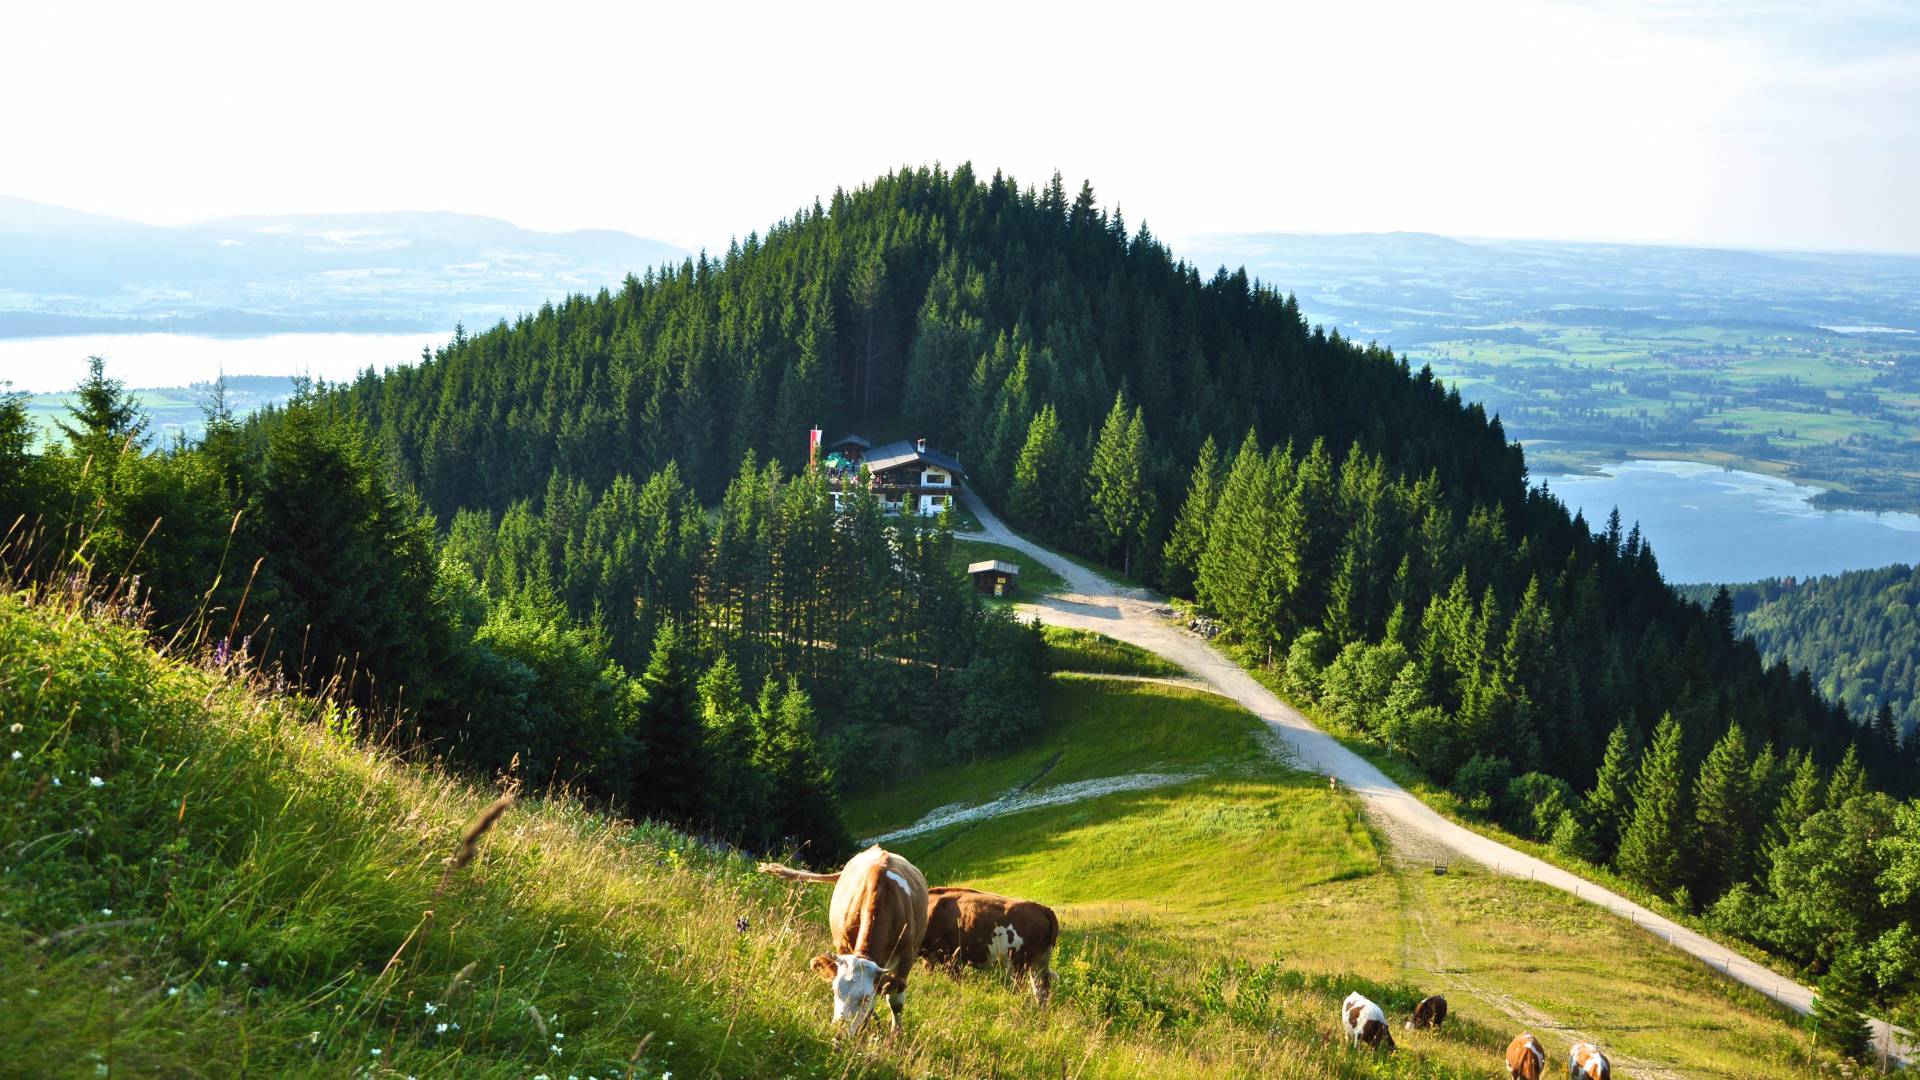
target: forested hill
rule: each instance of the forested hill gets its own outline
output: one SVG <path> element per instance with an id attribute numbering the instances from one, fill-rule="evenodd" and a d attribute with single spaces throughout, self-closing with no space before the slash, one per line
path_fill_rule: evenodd
<path id="1" fill-rule="evenodd" d="M 922 435 L 961 455 L 978 487 L 1003 493 L 1035 412 L 1051 404 L 1062 431 L 1083 445 L 1122 391 L 1153 434 L 1159 505 L 1172 507 L 1186 468 L 1207 436 L 1235 442 L 1251 428 L 1266 442 L 1323 438 L 1338 448 L 1361 439 L 1397 470 L 1438 471 L 1449 493 L 1518 509 L 1525 494 L 1519 453 L 1478 409 L 1391 358 L 1307 328 L 1291 298 L 1225 270 L 1210 276 L 1178 261 L 1144 226 L 1130 233 L 1120 213 L 1100 210 L 1089 186 L 1070 199 L 1057 177 L 1041 192 L 998 175 L 983 183 L 965 167 L 901 172 L 808 208 L 726 252 L 633 276 L 618 293 L 574 298 L 453 343 L 428 364 L 361 379 L 350 392 L 426 500 L 445 515 L 460 506 L 503 509 L 515 499 L 540 496 L 554 471 L 601 488 L 617 474 L 646 475 L 673 459 L 703 497 L 714 498 L 747 452 L 797 465 L 808 428 Z"/>
<path id="2" fill-rule="evenodd" d="M 1920 724 L 1920 568 L 1904 564 L 1802 580 L 1774 579 L 1729 586 L 1737 632 L 1752 639 L 1769 662 L 1782 661 L 1811 672 L 1817 688 L 1830 699 L 1844 701 L 1857 717 L 1872 717 L 1870 732 L 1879 745 Z M 1707 603 L 1715 586 L 1692 586 L 1683 591 Z"/>

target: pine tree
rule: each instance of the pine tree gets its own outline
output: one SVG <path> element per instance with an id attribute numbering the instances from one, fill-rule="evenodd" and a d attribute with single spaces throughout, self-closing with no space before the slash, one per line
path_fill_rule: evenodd
<path id="1" fill-rule="evenodd" d="M 1690 848 L 1688 822 L 1683 806 L 1687 779 L 1682 757 L 1682 729 L 1671 713 L 1664 715 L 1636 772 L 1633 790 L 1634 812 L 1622 835 L 1616 862 L 1621 871 L 1659 895 L 1668 896 L 1682 883 L 1681 862 Z"/>
<path id="2" fill-rule="evenodd" d="M 673 821 L 690 822 L 699 821 L 708 809 L 706 800 L 709 778 L 705 754 L 705 741 L 692 674 L 692 646 L 675 621 L 662 621 L 645 670 L 640 679 L 643 697 L 637 724 L 641 758 L 636 767 L 633 800 L 636 810 Z"/>
<path id="3" fill-rule="evenodd" d="M 1592 824 L 1592 840 L 1603 861 L 1611 861 L 1617 850 L 1620 834 L 1632 814 L 1631 780 L 1637 768 L 1638 756 L 1629 724 L 1623 721 L 1611 731 L 1594 786 L 1585 798 L 1586 811 Z"/>
<path id="4" fill-rule="evenodd" d="M 1738 723 L 1733 723 L 1701 764 L 1694 787 L 1696 853 L 1694 891 L 1704 901 L 1718 896 L 1735 882 L 1746 880 L 1751 872 L 1752 823 L 1754 819 L 1745 737 Z"/>

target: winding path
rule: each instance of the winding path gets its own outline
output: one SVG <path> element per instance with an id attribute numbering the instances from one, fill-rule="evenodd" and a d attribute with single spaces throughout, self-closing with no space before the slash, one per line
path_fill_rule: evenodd
<path id="1" fill-rule="evenodd" d="M 1576 896 L 1623 917 L 1733 979 L 1802 1014 L 1810 1014 L 1815 992 L 1608 889 L 1449 821 L 1325 733 L 1206 642 L 1174 623 L 1164 599 L 1146 590 L 1122 586 L 1014 533 L 968 489 L 962 499 L 983 525 L 980 532 L 965 535 L 1016 549 L 1062 576 L 1067 591 L 1018 606 L 1021 614 L 1050 624 L 1089 630 L 1144 648 L 1186 668 L 1207 687 L 1237 702 L 1272 727 L 1300 767 L 1336 777 L 1391 831 L 1408 831 L 1502 874 L 1537 881 Z M 1891 1046 L 1896 1060 L 1909 1060 L 1916 1053 L 1911 1033 L 1873 1019 L 1874 1047 Z"/>

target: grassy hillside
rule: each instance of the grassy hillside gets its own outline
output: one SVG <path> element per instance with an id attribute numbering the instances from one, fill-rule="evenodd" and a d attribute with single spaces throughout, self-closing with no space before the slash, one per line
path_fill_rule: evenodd
<path id="1" fill-rule="evenodd" d="M 0 1045 L 32 1048 L 31 1075 L 560 1076 L 1485 1076 L 1511 1022 L 1479 1005 L 1457 1004 L 1465 1023 L 1444 1037 L 1410 1036 L 1390 1063 L 1336 1048 L 1333 1003 L 1356 985 L 1398 1011 L 1415 993 L 1405 910 L 1395 896 L 1424 889 L 1434 938 L 1460 952 L 1457 971 L 1499 987 L 1528 978 L 1580 999 L 1578 1021 L 1641 1001 L 1645 1043 L 1706 1017 L 1700 1060 L 1795 1068 L 1788 1029 L 1746 1002 L 1588 911 L 1468 874 L 1433 882 L 1392 872 L 1344 799 L 1256 758 L 1251 718 L 1168 686 L 1062 683 L 1051 739 L 1083 736 L 1108 716 L 1111 738 L 1056 766 L 1084 775 L 1209 753 L 1218 771 L 1187 786 L 1050 808 L 906 845 L 938 877 L 1015 885 L 1060 901 L 1066 927 L 1055 1005 L 1043 1015 L 987 978 L 915 977 L 904 1038 L 836 1046 L 826 1034 L 827 994 L 804 964 L 824 943 L 824 893 L 753 876 L 746 858 L 712 851 L 669 830 L 617 822 L 557 792 L 530 793 L 477 840 L 477 858 L 453 866 L 463 829 L 497 794 L 358 742 L 359 719 L 202 665 L 155 656 L 140 633 L 77 599 L 0 595 Z M 1556 951 L 1514 975 L 1471 948 L 1478 935 L 1553 937 Z M 1556 981 L 1571 937 L 1593 973 Z M 1171 890 L 1142 872 L 1193 858 Z M 1622 969 L 1635 974 L 1609 997 L 1595 988 Z M 1157 733 L 1121 727 L 1168 716 Z"/>

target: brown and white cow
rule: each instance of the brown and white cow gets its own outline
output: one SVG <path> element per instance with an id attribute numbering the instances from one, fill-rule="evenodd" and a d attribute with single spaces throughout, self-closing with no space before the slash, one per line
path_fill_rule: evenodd
<path id="1" fill-rule="evenodd" d="M 927 930 L 919 955 L 938 964 L 1003 967 L 1011 976 L 1026 976 L 1036 1001 L 1044 1006 L 1049 999 L 1052 979 L 1050 956 L 1058 940 L 1058 920 L 1051 908 L 1036 902 L 1011 898 L 964 887 L 931 887 Z"/>
<path id="2" fill-rule="evenodd" d="M 851 858 L 837 874 L 815 874 L 774 864 L 760 864 L 759 871 L 788 880 L 835 884 L 828 915 L 835 953 L 814 956 L 811 967 L 834 986 L 834 1022 L 847 1024 L 848 1035 L 856 1035 L 873 1011 L 877 995 L 887 995 L 895 1031 L 901 1024 L 907 979 L 927 930 L 927 886 L 921 872 L 903 857 L 874 846 Z"/>
<path id="3" fill-rule="evenodd" d="M 1529 1033 L 1522 1033 L 1511 1041 L 1507 1050 L 1506 1059 L 1510 1080 L 1543 1080 L 1546 1057 L 1543 1047 L 1536 1038 Z"/>
<path id="4" fill-rule="evenodd" d="M 1610 1062 L 1595 1044 L 1581 1042 L 1573 1045 L 1570 1050 L 1569 1061 L 1569 1080 L 1610 1080 Z"/>
<path id="5" fill-rule="evenodd" d="M 1429 995 L 1417 1004 L 1412 1016 L 1404 1027 L 1409 1030 L 1414 1030 L 1440 1027 L 1444 1022 L 1448 1014 L 1448 1005 L 1446 999 L 1439 995 Z"/>
<path id="6" fill-rule="evenodd" d="M 1343 1004 L 1342 1011 L 1343 1024 L 1354 1046 L 1365 1045 L 1374 1050 L 1394 1051 L 1395 1045 L 1381 1007 L 1357 992 L 1348 995 Z"/>

